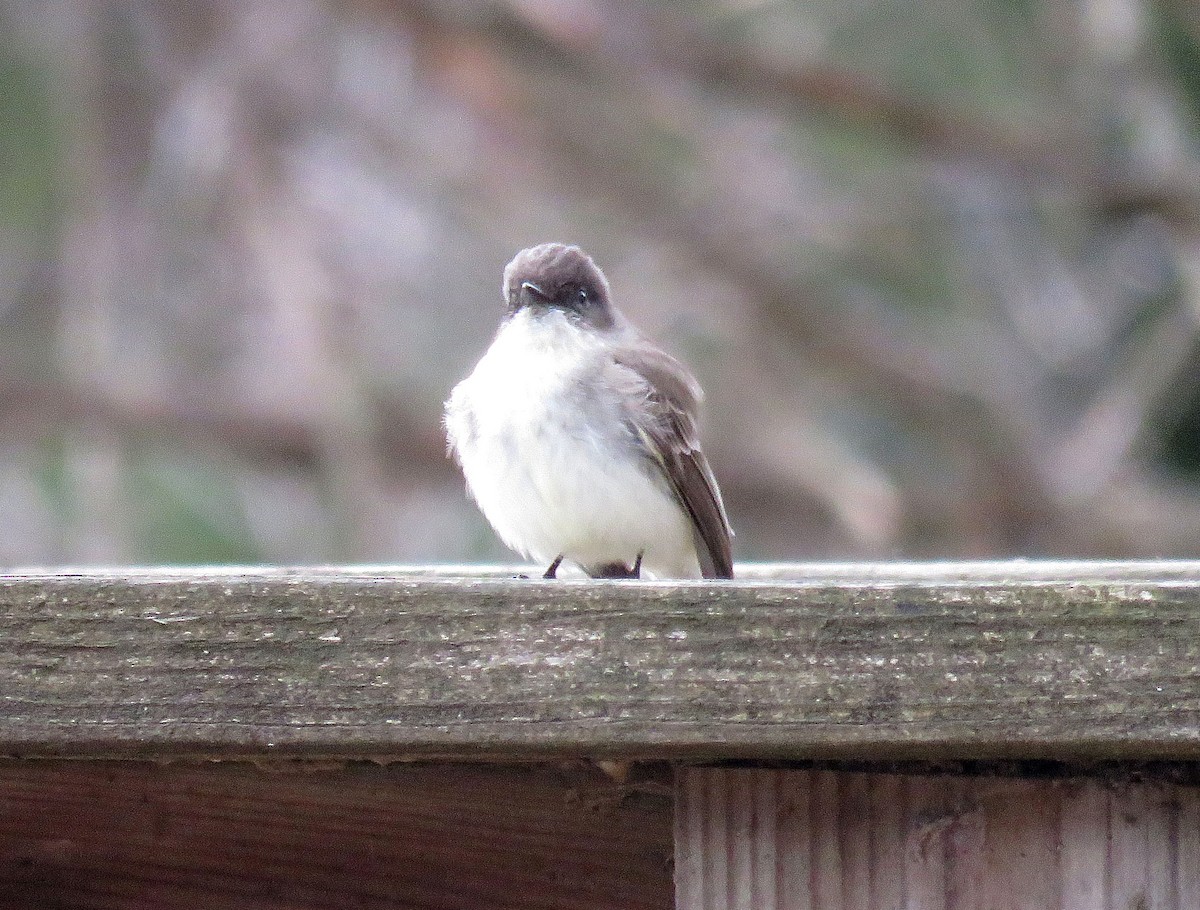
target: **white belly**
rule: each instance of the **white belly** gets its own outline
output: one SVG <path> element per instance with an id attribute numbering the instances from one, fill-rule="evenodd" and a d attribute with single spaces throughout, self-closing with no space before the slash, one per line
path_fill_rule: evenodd
<path id="1" fill-rule="evenodd" d="M 624 423 L 618 402 L 593 383 L 607 354 L 560 313 L 533 317 L 523 310 L 506 325 L 473 373 L 455 389 L 447 406 L 447 429 L 474 498 L 505 544 L 527 557 L 546 564 L 561 554 L 587 568 L 616 562 L 631 565 L 644 550 L 643 568 L 654 576 L 699 576 L 690 521 L 656 464 L 640 452 L 637 438 Z"/>

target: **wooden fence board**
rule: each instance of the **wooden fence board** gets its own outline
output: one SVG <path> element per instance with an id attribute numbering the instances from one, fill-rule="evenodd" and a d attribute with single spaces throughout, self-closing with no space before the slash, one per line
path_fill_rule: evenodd
<path id="1" fill-rule="evenodd" d="M 715 894 L 739 894 L 736 910 L 770 907 L 780 910 L 1125 910 L 1196 910 L 1197 792 L 1196 787 L 1160 782 L 1111 782 L 1098 779 L 1028 779 L 981 776 L 929 776 L 795 770 L 689 768 L 679 771 L 676 809 L 677 909 L 725 907 L 702 898 Z M 774 793 L 773 808 L 755 799 L 756 824 L 749 839 L 765 838 L 781 845 L 785 829 L 795 852 L 778 847 L 776 866 L 721 863 L 720 853 L 739 835 L 734 821 L 747 810 L 748 793 Z M 701 827 L 690 816 L 706 805 L 682 796 L 703 790 L 726 808 Z M 796 805 L 823 805 L 824 810 L 797 815 Z M 776 882 L 789 876 L 791 887 L 781 895 Z M 808 876 L 792 874 L 814 857 Z M 896 860 L 897 843 L 904 843 L 903 858 Z M 868 892 L 863 880 L 875 882 L 878 890 Z"/>
<path id="2" fill-rule="evenodd" d="M 547 581 L 416 569 L 105 571 L 0 575 L 0 750 L 9 755 L 101 757 L 237 756 L 527 758 L 581 755 L 627 758 L 1065 758 L 1200 759 L 1200 563 L 1015 563 L 745 567 L 738 582 L 683 583 Z"/>
<path id="3" fill-rule="evenodd" d="M 307 763 L 287 772 L 228 762 L 199 766 L 180 763 L 0 761 L 0 907 L 105 910 L 395 910 L 519 910 L 664 910 L 672 906 L 670 796 L 615 785 L 601 774 L 580 768 L 493 767 L 484 765 L 315 768 Z"/>

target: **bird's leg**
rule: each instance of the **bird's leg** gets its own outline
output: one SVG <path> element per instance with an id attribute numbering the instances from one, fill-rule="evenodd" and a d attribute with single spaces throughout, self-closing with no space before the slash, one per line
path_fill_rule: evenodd
<path id="1" fill-rule="evenodd" d="M 553 561 L 542 576 L 545 579 L 556 579 L 556 573 L 564 558 L 564 554 L 559 554 Z"/>

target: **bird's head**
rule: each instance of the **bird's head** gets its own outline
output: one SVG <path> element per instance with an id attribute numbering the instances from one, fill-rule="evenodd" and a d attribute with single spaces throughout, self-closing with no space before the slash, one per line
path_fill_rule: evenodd
<path id="1" fill-rule="evenodd" d="M 505 268 L 503 290 L 510 316 L 528 307 L 546 310 L 559 309 L 569 317 L 597 328 L 607 328 L 613 325 L 614 319 L 607 279 L 591 258 L 578 247 L 555 243 L 545 243 L 520 251 Z"/>

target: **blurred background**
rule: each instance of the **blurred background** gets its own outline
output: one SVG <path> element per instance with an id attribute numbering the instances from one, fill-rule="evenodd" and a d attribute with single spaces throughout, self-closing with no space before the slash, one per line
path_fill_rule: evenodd
<path id="1" fill-rule="evenodd" d="M 0 564 L 507 560 L 444 454 L 441 403 L 486 347 L 501 314 L 500 271 L 517 248 L 552 239 L 579 243 L 599 260 L 625 313 L 693 367 L 706 389 L 705 440 L 735 525 L 737 559 L 1199 555 L 1200 538 L 1200 7 L 1186 0 L 729 0 L 725 2 L 304 0 L 0 0 Z"/>

